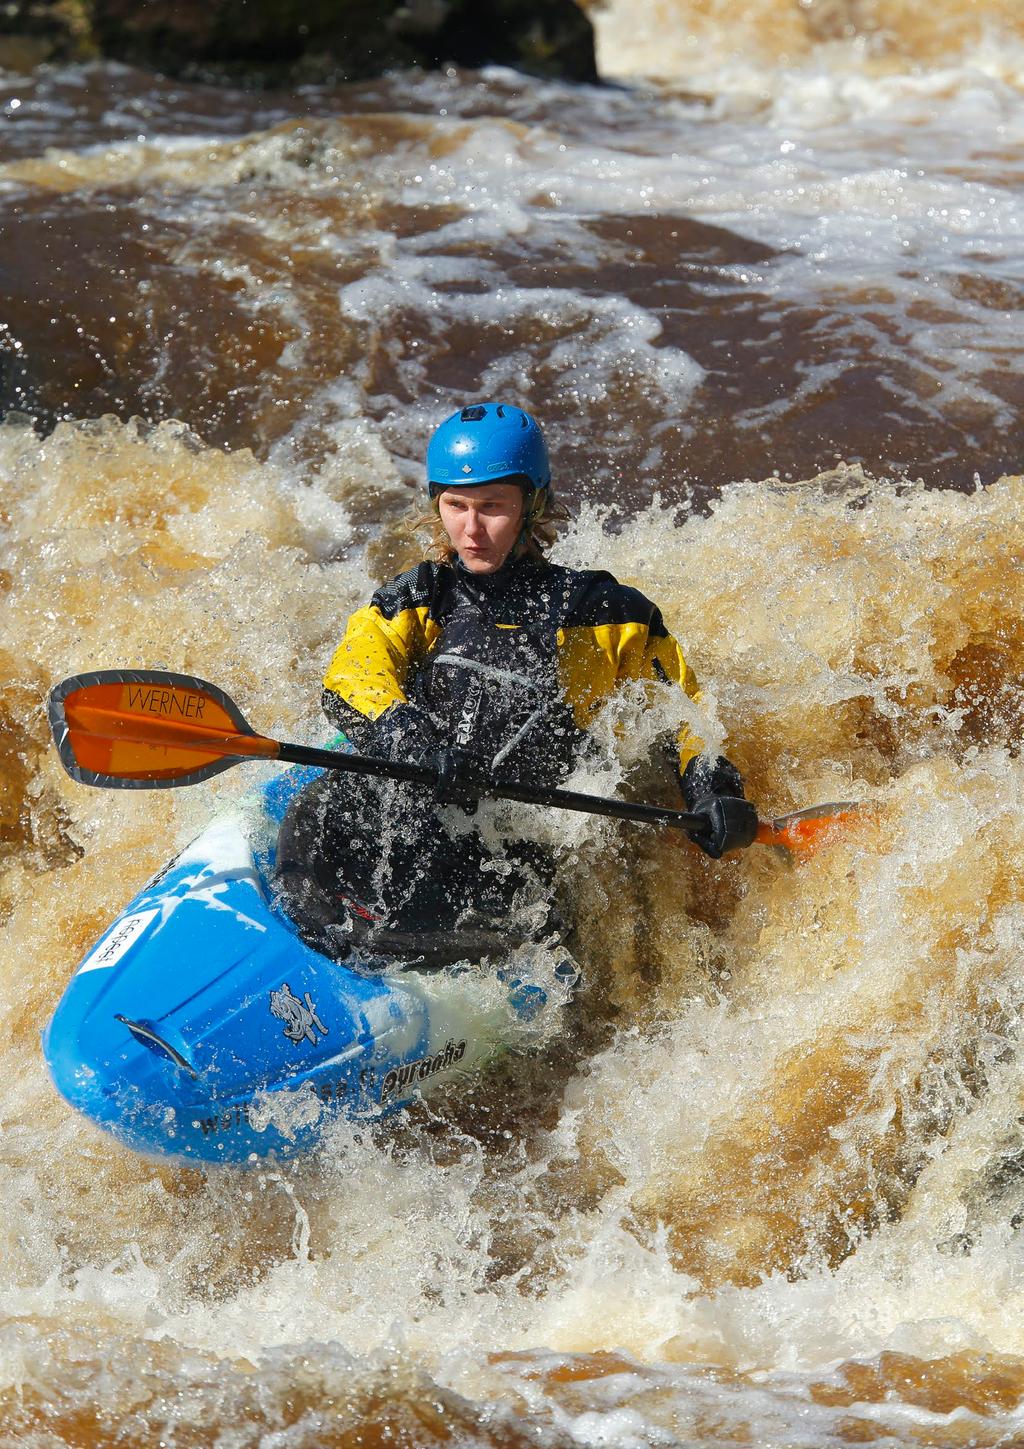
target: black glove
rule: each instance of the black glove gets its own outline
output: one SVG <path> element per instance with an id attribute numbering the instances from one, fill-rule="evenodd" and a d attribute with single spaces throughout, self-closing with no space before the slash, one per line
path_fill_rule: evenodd
<path id="1" fill-rule="evenodd" d="M 416 705 L 400 702 L 391 706 L 372 723 L 366 751 L 372 757 L 389 761 L 403 762 L 434 769 L 440 768 L 439 759 L 443 746 L 430 715 Z"/>
<path id="2" fill-rule="evenodd" d="M 758 823 L 756 810 L 745 798 L 742 778 L 736 766 L 722 755 L 712 759 L 700 755 L 688 762 L 680 778 L 680 788 L 688 810 L 706 820 L 706 828 L 689 832 L 689 838 L 711 857 L 717 859 L 728 851 L 748 846 L 755 839 Z"/>
<path id="3" fill-rule="evenodd" d="M 372 725 L 367 753 L 375 758 L 410 763 L 435 771 L 439 776 L 436 799 L 443 804 L 457 804 L 471 812 L 486 788 L 488 778 L 484 765 L 465 750 L 444 745 L 429 714 L 417 705 L 401 702 L 390 707 Z"/>
<path id="4" fill-rule="evenodd" d="M 437 798 L 441 804 L 457 804 L 472 814 L 480 798 L 486 791 L 489 781 L 489 776 L 484 763 L 468 752 L 455 745 L 442 750 L 436 763 L 441 776 L 437 791 Z"/>
<path id="5" fill-rule="evenodd" d="M 688 762 L 679 779 L 680 789 L 688 810 L 693 810 L 699 800 L 708 795 L 724 795 L 745 798 L 744 786 L 739 770 L 733 763 L 723 756 L 711 757 L 700 754 Z"/>

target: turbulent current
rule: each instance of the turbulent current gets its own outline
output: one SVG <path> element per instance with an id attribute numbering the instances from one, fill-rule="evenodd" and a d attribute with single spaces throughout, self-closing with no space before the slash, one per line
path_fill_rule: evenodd
<path id="1" fill-rule="evenodd" d="M 262 95 L 180 84 L 108 64 L 0 77 L 0 591 L 1 595 L 0 954 L 0 1443 L 307 1449 L 331 1446 L 1007 1445 L 1024 1441 L 1024 764 L 1024 502 L 1020 312 L 1024 288 L 1024 27 L 1011 1 L 615 1 L 594 13 L 604 87 L 576 88 L 500 72 L 400 74 L 357 86 Z M 137 1159 L 71 1113 L 48 1084 L 38 1037 L 78 960 L 145 879 L 267 767 L 244 767 L 187 791 L 91 791 L 68 780 L 47 737 L 46 692 L 73 671 L 130 665 L 181 669 L 222 685 L 261 732 L 319 743 L 319 681 L 349 612 L 416 555 L 404 526 L 430 429 L 460 402 L 497 395 L 528 405 L 543 420 L 570 520 L 554 552 L 561 562 L 605 566 L 658 601 L 705 688 L 694 724 L 741 766 L 762 816 L 847 798 L 865 807 L 804 863 L 760 846 L 717 864 L 660 831 L 553 813 L 534 823 L 561 855 L 585 987 L 529 1043 L 395 1124 L 335 1127 L 314 1159 L 209 1175 Z M 646 714 L 624 696 L 597 723 L 606 759 L 580 786 L 671 799 L 653 763 L 676 702 L 665 693 Z"/>

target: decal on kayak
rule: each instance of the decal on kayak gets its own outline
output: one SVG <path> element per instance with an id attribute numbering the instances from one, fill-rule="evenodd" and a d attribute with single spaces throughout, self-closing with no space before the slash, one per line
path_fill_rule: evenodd
<path id="1" fill-rule="evenodd" d="M 304 1040 L 315 1045 L 318 1039 L 314 1030 L 314 1025 L 325 1037 L 329 1031 L 317 1014 L 315 1006 L 308 991 L 304 993 L 305 1002 L 293 994 L 286 981 L 280 990 L 271 992 L 270 1003 L 271 1014 L 284 1022 L 284 1035 L 296 1044 Z"/>
<path id="2" fill-rule="evenodd" d="M 248 1121 L 248 1106 L 236 1105 L 228 1110 L 211 1117 L 196 1119 L 192 1121 L 192 1128 L 201 1129 L 203 1136 L 224 1132 L 228 1132 Z"/>
<path id="3" fill-rule="evenodd" d="M 230 1105 L 227 1109 L 210 1116 L 192 1118 L 191 1127 L 200 1131 L 204 1137 L 221 1133 L 229 1133 L 240 1127 L 255 1125 L 257 1130 L 263 1130 L 259 1121 L 253 1122 L 253 1108 L 257 1105 L 264 1108 L 267 1099 L 261 1094 L 260 1098 Z M 365 1097 L 372 1088 L 375 1074 L 369 1069 L 362 1069 L 358 1075 L 358 1090 L 352 1081 L 343 1077 L 307 1083 L 303 1090 L 311 1092 L 324 1105 L 352 1104 L 357 1095 Z"/>
<path id="4" fill-rule="evenodd" d="M 160 913 L 159 907 L 124 916 L 118 923 L 114 930 L 80 965 L 77 975 L 95 970 L 109 968 L 116 964 L 142 936 L 146 929 Z"/>
<path id="5" fill-rule="evenodd" d="M 465 1040 L 455 1043 L 449 1040 L 444 1050 L 433 1056 L 428 1056 L 388 1071 L 381 1084 L 380 1099 L 382 1103 L 391 1095 L 417 1081 L 422 1081 L 460 1062 L 466 1053 L 467 1045 Z"/>

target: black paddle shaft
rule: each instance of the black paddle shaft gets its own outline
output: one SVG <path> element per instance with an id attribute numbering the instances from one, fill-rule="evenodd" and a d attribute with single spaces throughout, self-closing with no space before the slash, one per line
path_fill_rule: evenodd
<path id="1" fill-rule="evenodd" d="M 480 791 L 483 797 L 505 799 L 651 824 L 666 825 L 688 832 L 707 833 L 709 821 L 703 816 L 649 804 L 637 804 L 558 789 L 532 787 L 511 781 L 493 780 Z M 345 752 L 281 743 L 278 756 L 284 762 L 323 767 L 363 775 L 373 775 L 421 784 L 436 790 L 451 782 L 443 773 L 428 767 L 397 761 L 388 761 Z"/>

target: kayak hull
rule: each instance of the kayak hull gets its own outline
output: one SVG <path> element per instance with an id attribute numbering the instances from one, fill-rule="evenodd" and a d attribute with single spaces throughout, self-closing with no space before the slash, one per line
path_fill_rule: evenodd
<path id="1" fill-rule="evenodd" d="M 470 1079 L 544 1007 L 550 993 L 520 976 L 470 963 L 445 970 L 381 969 L 355 956 L 339 963 L 306 945 L 274 900 L 269 886 L 277 827 L 291 797 L 318 772 L 293 768 L 218 819 L 138 893 L 81 962 L 43 1035 L 43 1050 L 54 1084 L 71 1105 L 135 1152 L 186 1162 L 252 1164 L 311 1151 L 337 1115 L 366 1120 L 400 1109 L 416 1098 Z"/>

